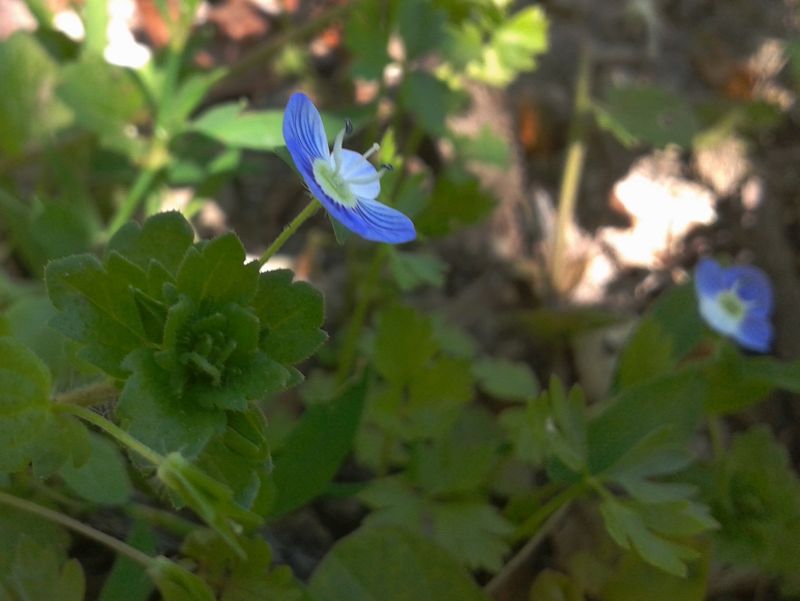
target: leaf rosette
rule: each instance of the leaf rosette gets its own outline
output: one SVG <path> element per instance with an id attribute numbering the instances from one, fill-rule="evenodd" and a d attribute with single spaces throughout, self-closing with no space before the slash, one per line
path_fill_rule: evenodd
<path id="1" fill-rule="evenodd" d="M 194 233 L 188 222 L 177 212 L 157 214 L 142 225 L 129 223 L 113 237 L 102 260 L 87 254 L 68 257 L 49 263 L 45 274 L 50 298 L 59 312 L 52 325 L 83 345 L 80 355 L 123 383 L 116 414 L 125 429 L 160 453 L 180 452 L 190 458 L 198 458 L 217 433 L 223 435 L 230 427 L 229 417 L 248 410 L 251 403 L 299 382 L 303 377 L 292 365 L 311 355 L 324 340 L 322 295 L 310 285 L 293 281 L 293 273 L 285 270 L 260 274 L 258 262 L 246 263 L 244 247 L 234 234 L 225 234 L 213 240 L 194 242 Z"/>

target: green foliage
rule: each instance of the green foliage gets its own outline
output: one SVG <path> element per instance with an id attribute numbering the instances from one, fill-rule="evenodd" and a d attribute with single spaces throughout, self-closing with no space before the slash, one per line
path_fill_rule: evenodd
<path id="1" fill-rule="evenodd" d="M 143 567 L 126 556 L 118 556 L 108 576 L 105 581 L 98 601 L 147 601 L 151 595 L 154 585 Z M 152 555 L 155 551 L 155 543 L 154 534 L 146 524 L 135 520 L 126 539 L 126 543 L 139 550 Z"/>
<path id="2" fill-rule="evenodd" d="M 438 178 L 425 207 L 416 217 L 415 222 L 418 231 L 430 236 L 441 236 L 449 234 L 459 228 L 477 223 L 487 215 L 494 206 L 494 200 L 484 191 L 480 187 L 479 183 L 474 179 L 466 177 L 462 174 L 451 172 Z"/>
<path id="3" fill-rule="evenodd" d="M 729 452 L 697 476 L 698 483 L 721 528 L 715 532 L 715 555 L 727 562 L 745 566 L 753 566 L 782 578 L 785 584 L 797 591 L 800 586 L 796 568 L 800 559 L 800 481 L 792 468 L 786 451 L 763 426 L 736 437 Z"/>
<path id="4" fill-rule="evenodd" d="M 240 540 L 246 555 L 245 559 L 220 546 L 219 536 L 213 531 L 199 529 L 192 532 L 184 542 L 182 550 L 185 555 L 195 560 L 198 565 L 198 575 L 210 585 L 219 601 L 311 601 L 307 594 L 292 577 L 291 572 L 287 567 L 271 570 L 272 558 L 271 550 L 267 543 L 260 539 L 250 538 Z"/>
<path id="5" fill-rule="evenodd" d="M 344 598 L 353 601 L 449 601 L 456 598 L 462 601 L 483 601 L 486 597 L 463 569 L 446 551 L 422 538 L 411 535 L 399 529 L 374 527 L 360 530 L 340 541 L 318 567 L 310 581 L 310 591 L 315 601 L 339 601 Z"/>
<path id="6" fill-rule="evenodd" d="M 611 88 L 602 103 L 595 104 L 595 114 L 599 124 L 613 134 L 623 145 L 630 146 L 643 143 L 658 147 L 674 144 L 690 149 L 694 136 L 700 131 L 692 108 L 682 96 L 657 87 L 646 85 Z"/>
<path id="7" fill-rule="evenodd" d="M 88 501 L 104 505 L 117 505 L 125 503 L 132 494 L 132 486 L 128 476 L 126 464 L 118 447 L 107 439 L 96 435 L 90 435 L 89 439 L 91 450 L 87 461 L 77 468 L 67 462 L 60 470 L 59 474 L 71 490 Z"/>
<path id="8" fill-rule="evenodd" d="M 499 359 L 485 358 L 473 363 L 473 371 L 480 387 L 493 397 L 502 400 L 524 402 L 537 396 L 540 388 L 536 376 L 526 364 L 522 363 Z"/>
<path id="9" fill-rule="evenodd" d="M 117 411 L 124 427 L 137 438 L 163 454 L 179 449 L 189 458 L 197 457 L 215 436 L 230 430 L 228 412 L 245 412 L 249 403 L 297 383 L 302 377 L 291 365 L 310 355 L 326 337 L 319 329 L 323 319 L 321 295 L 305 283 L 293 283 L 290 271 L 259 275 L 257 263 L 245 264 L 244 250 L 238 239 L 229 233 L 209 242 L 194 242 L 190 225 L 177 213 L 165 213 L 149 219 L 142 227 L 130 223 L 115 235 L 102 262 L 91 255 L 80 255 L 51 262 L 46 275 L 50 297 L 59 312 L 53 326 L 83 345 L 80 355 L 124 383 Z M 251 479 L 244 478 L 236 495 L 253 498 Z"/>
<path id="10" fill-rule="evenodd" d="M 188 127 L 188 131 L 195 131 L 214 139 L 228 147 L 252 150 L 273 150 L 284 145 L 281 127 L 283 118 L 282 111 L 254 111 L 242 112 L 245 107 L 238 103 L 229 103 L 216 106 L 206 111 L 192 121 Z"/>
<path id="11" fill-rule="evenodd" d="M 83 571 L 77 560 L 72 559 L 64 562 L 55 551 L 46 544 L 42 545 L 24 535 L 18 541 L 15 557 L 8 574 L 0 580 L 0 592 L 3 598 L 12 601 L 55 599 L 67 601 L 80 601 L 84 600 L 85 580 Z"/>
<path id="12" fill-rule="evenodd" d="M 10 337 L 0 337 L 0 390 L 4 391 L 0 399 L 0 445 L 4 450 L 0 458 L 0 472 L 13 472 L 21 470 L 32 462 L 38 475 L 49 476 L 71 457 L 74 463 L 80 464 L 86 459 L 88 442 L 86 430 L 71 417 L 59 414 L 50 400 L 51 377 L 47 368 L 35 354 L 20 343 Z"/>
<path id="13" fill-rule="evenodd" d="M 409 291 L 425 285 L 439 288 L 443 286 L 447 267 L 443 261 L 431 253 L 415 253 L 398 251 L 393 249 L 390 255 L 389 265 L 395 280 L 402 291 Z"/>
<path id="14" fill-rule="evenodd" d="M 295 509 L 308 502 L 321 493 L 333 478 L 350 449 L 360 421 L 366 393 L 366 379 L 349 387 L 328 403 L 311 406 L 285 442 L 278 458 L 272 478 L 275 489 L 275 499 L 270 509 L 271 515 L 279 515 Z M 325 449 L 324 455 L 320 456 L 319 449 Z"/>

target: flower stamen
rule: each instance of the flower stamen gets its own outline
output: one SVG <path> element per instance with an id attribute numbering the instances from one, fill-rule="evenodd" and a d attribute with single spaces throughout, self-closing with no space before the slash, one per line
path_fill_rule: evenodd
<path id="1" fill-rule="evenodd" d="M 380 145 L 377 143 L 373 143 L 373 145 L 365 152 L 364 152 L 362 156 L 366 159 L 368 159 L 376 152 L 380 149 Z"/>
<path id="2" fill-rule="evenodd" d="M 363 178 L 356 178 L 347 180 L 347 184 L 356 184 L 354 185 L 368 184 L 379 180 L 388 172 L 393 170 L 393 167 L 389 164 L 383 164 L 375 173 Z"/>

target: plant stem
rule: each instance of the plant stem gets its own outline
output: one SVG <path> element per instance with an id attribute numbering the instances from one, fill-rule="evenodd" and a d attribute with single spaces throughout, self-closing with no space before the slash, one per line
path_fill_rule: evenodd
<path id="1" fill-rule="evenodd" d="M 337 382 L 342 383 L 349 377 L 356 361 L 358 342 L 366 320 L 367 314 L 384 261 L 388 255 L 389 247 L 382 244 L 375 253 L 368 269 L 367 274 L 360 282 L 360 295 L 352 314 L 348 330 L 340 354 L 340 360 L 337 372 Z"/>
<path id="2" fill-rule="evenodd" d="M 196 523 L 181 517 L 171 512 L 144 504 L 138 503 L 131 503 L 126 512 L 134 518 L 143 520 L 155 526 L 160 526 L 181 537 L 185 537 L 199 526 Z"/>
<path id="3" fill-rule="evenodd" d="M 554 513 L 571 502 L 585 492 L 587 486 L 585 482 L 580 482 L 574 484 L 563 490 L 545 503 L 524 522 L 519 526 L 514 534 L 515 538 L 526 538 L 535 534 L 542 524 Z"/>
<path id="4" fill-rule="evenodd" d="M 103 241 L 106 241 L 132 217 L 139 205 L 144 199 L 152 188 L 160 175 L 162 168 L 148 165 L 138 174 L 137 178 L 113 218 L 111 222 L 104 232 Z"/>
<path id="5" fill-rule="evenodd" d="M 80 388 L 55 395 L 53 401 L 56 403 L 72 404 L 87 407 L 101 404 L 116 399 L 119 392 L 118 388 L 110 381 L 105 381 L 87 385 Z"/>
<path id="6" fill-rule="evenodd" d="M 64 526 L 84 536 L 108 547 L 118 554 L 123 555 L 147 568 L 153 567 L 154 559 L 148 555 L 121 541 L 107 534 L 85 524 L 69 516 L 19 497 L 0 491 L 0 503 L 38 516 L 50 521 Z"/>
<path id="7" fill-rule="evenodd" d="M 314 215 L 321 206 L 318 200 L 314 198 L 284 229 L 281 233 L 259 258 L 259 266 L 263 266 L 267 261 L 279 251 L 284 244 L 308 218 Z"/>
<path id="8" fill-rule="evenodd" d="M 575 222 L 575 208 L 584 164 L 586 148 L 585 140 L 591 107 L 590 98 L 591 58 L 588 43 L 584 43 L 580 56 L 574 100 L 574 113 L 568 135 L 569 143 L 559 193 L 557 223 L 550 260 L 549 275 L 551 284 L 557 295 L 566 292 L 567 283 L 571 278 L 565 277 L 566 255 L 570 235 Z"/>
<path id="9" fill-rule="evenodd" d="M 164 461 L 164 457 L 152 449 L 142 443 L 113 423 L 92 410 L 73 404 L 60 404 L 55 406 L 55 409 L 67 413 L 74 415 L 94 425 L 113 437 L 122 444 L 142 457 L 154 465 L 159 466 Z"/>

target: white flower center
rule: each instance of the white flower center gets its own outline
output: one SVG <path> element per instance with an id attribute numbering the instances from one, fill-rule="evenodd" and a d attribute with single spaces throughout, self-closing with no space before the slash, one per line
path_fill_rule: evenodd
<path id="1" fill-rule="evenodd" d="M 746 315 L 748 306 L 733 290 L 726 290 L 711 298 L 702 297 L 700 303 L 700 311 L 702 315 L 713 328 L 726 335 L 732 335 L 737 332 L 743 319 Z"/>
<path id="2" fill-rule="evenodd" d="M 348 120 L 345 127 L 337 134 L 331 154 L 332 162 L 324 158 L 317 158 L 312 165 L 315 180 L 325 193 L 328 196 L 336 202 L 348 208 L 354 208 L 358 203 L 358 198 L 351 186 L 369 184 L 379 180 L 391 166 L 384 166 L 365 177 L 347 177 L 343 171 L 344 161 L 342 146 L 345 135 L 351 132 L 352 126 Z M 380 149 L 376 142 L 370 149 L 361 156 L 366 160 Z"/>

